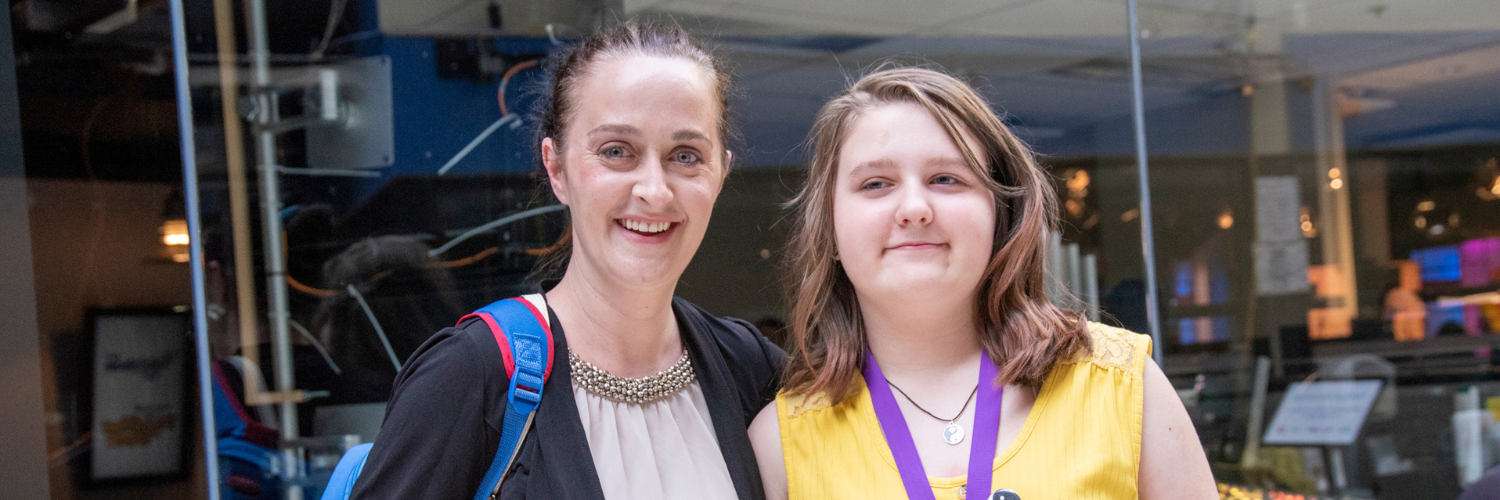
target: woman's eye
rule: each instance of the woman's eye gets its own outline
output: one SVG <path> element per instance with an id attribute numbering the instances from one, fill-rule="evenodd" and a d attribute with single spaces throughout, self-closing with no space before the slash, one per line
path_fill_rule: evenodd
<path id="1" fill-rule="evenodd" d="M 701 161 L 700 157 L 696 153 L 689 151 L 679 151 L 673 155 L 673 160 L 679 163 L 688 164 L 695 164 Z"/>
<path id="2" fill-rule="evenodd" d="M 618 146 L 610 146 L 601 151 L 601 156 L 608 159 L 616 159 L 626 157 L 627 153 L 624 147 Z"/>

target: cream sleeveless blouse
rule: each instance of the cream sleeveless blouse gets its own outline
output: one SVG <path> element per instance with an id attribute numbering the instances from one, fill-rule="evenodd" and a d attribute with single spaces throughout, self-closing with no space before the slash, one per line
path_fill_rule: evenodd
<path id="1" fill-rule="evenodd" d="M 645 404 L 616 402 L 594 394 L 575 384 L 573 394 L 605 498 L 609 500 L 684 499 L 733 499 L 737 496 L 717 439 L 700 384 L 695 380 L 689 386 L 666 398 Z"/>

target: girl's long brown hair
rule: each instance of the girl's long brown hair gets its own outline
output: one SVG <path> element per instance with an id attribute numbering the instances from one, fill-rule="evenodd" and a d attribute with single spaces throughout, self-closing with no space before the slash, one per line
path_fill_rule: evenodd
<path id="1" fill-rule="evenodd" d="M 1057 228 L 1057 198 L 1047 176 L 1037 164 L 1030 149 L 1014 136 L 973 88 L 951 76 L 931 69 L 901 67 L 880 69 L 864 77 L 820 109 L 811 132 L 813 150 L 806 184 L 789 204 L 795 212 L 787 256 L 791 289 L 790 356 L 785 375 L 785 389 L 797 394 L 826 396 L 831 403 L 843 400 L 854 377 L 862 368 L 866 334 L 854 288 L 835 258 L 833 195 L 842 143 L 855 122 L 869 110 L 884 105 L 910 101 L 924 107 L 941 123 L 970 166 L 995 196 L 996 223 L 993 253 L 978 288 L 974 305 L 981 329 L 981 344 L 999 366 L 999 382 L 1038 389 L 1053 365 L 1091 349 L 1085 321 L 1080 314 L 1061 310 L 1049 301 L 1044 283 L 1046 232 Z"/>

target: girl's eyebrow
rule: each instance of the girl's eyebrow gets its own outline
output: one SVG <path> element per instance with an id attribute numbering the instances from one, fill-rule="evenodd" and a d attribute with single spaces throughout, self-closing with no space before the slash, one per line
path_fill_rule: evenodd
<path id="1" fill-rule="evenodd" d="M 850 176 L 857 176 L 862 174 L 864 170 L 888 170 L 896 167 L 895 162 L 887 158 L 881 158 L 862 162 L 850 171 Z"/>
<path id="2" fill-rule="evenodd" d="M 938 157 L 929 160 L 926 166 L 933 167 L 967 167 L 967 163 L 963 159 L 954 157 Z"/>

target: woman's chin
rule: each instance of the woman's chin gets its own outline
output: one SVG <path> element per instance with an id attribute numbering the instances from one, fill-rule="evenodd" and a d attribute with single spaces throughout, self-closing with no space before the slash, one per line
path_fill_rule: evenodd
<path id="1" fill-rule="evenodd" d="M 657 256 L 646 257 L 646 256 L 633 257 L 622 255 L 615 255 L 609 264 L 613 275 L 625 284 L 633 286 L 649 286 L 664 283 L 676 283 L 686 265 L 686 259 L 674 259 Z"/>

